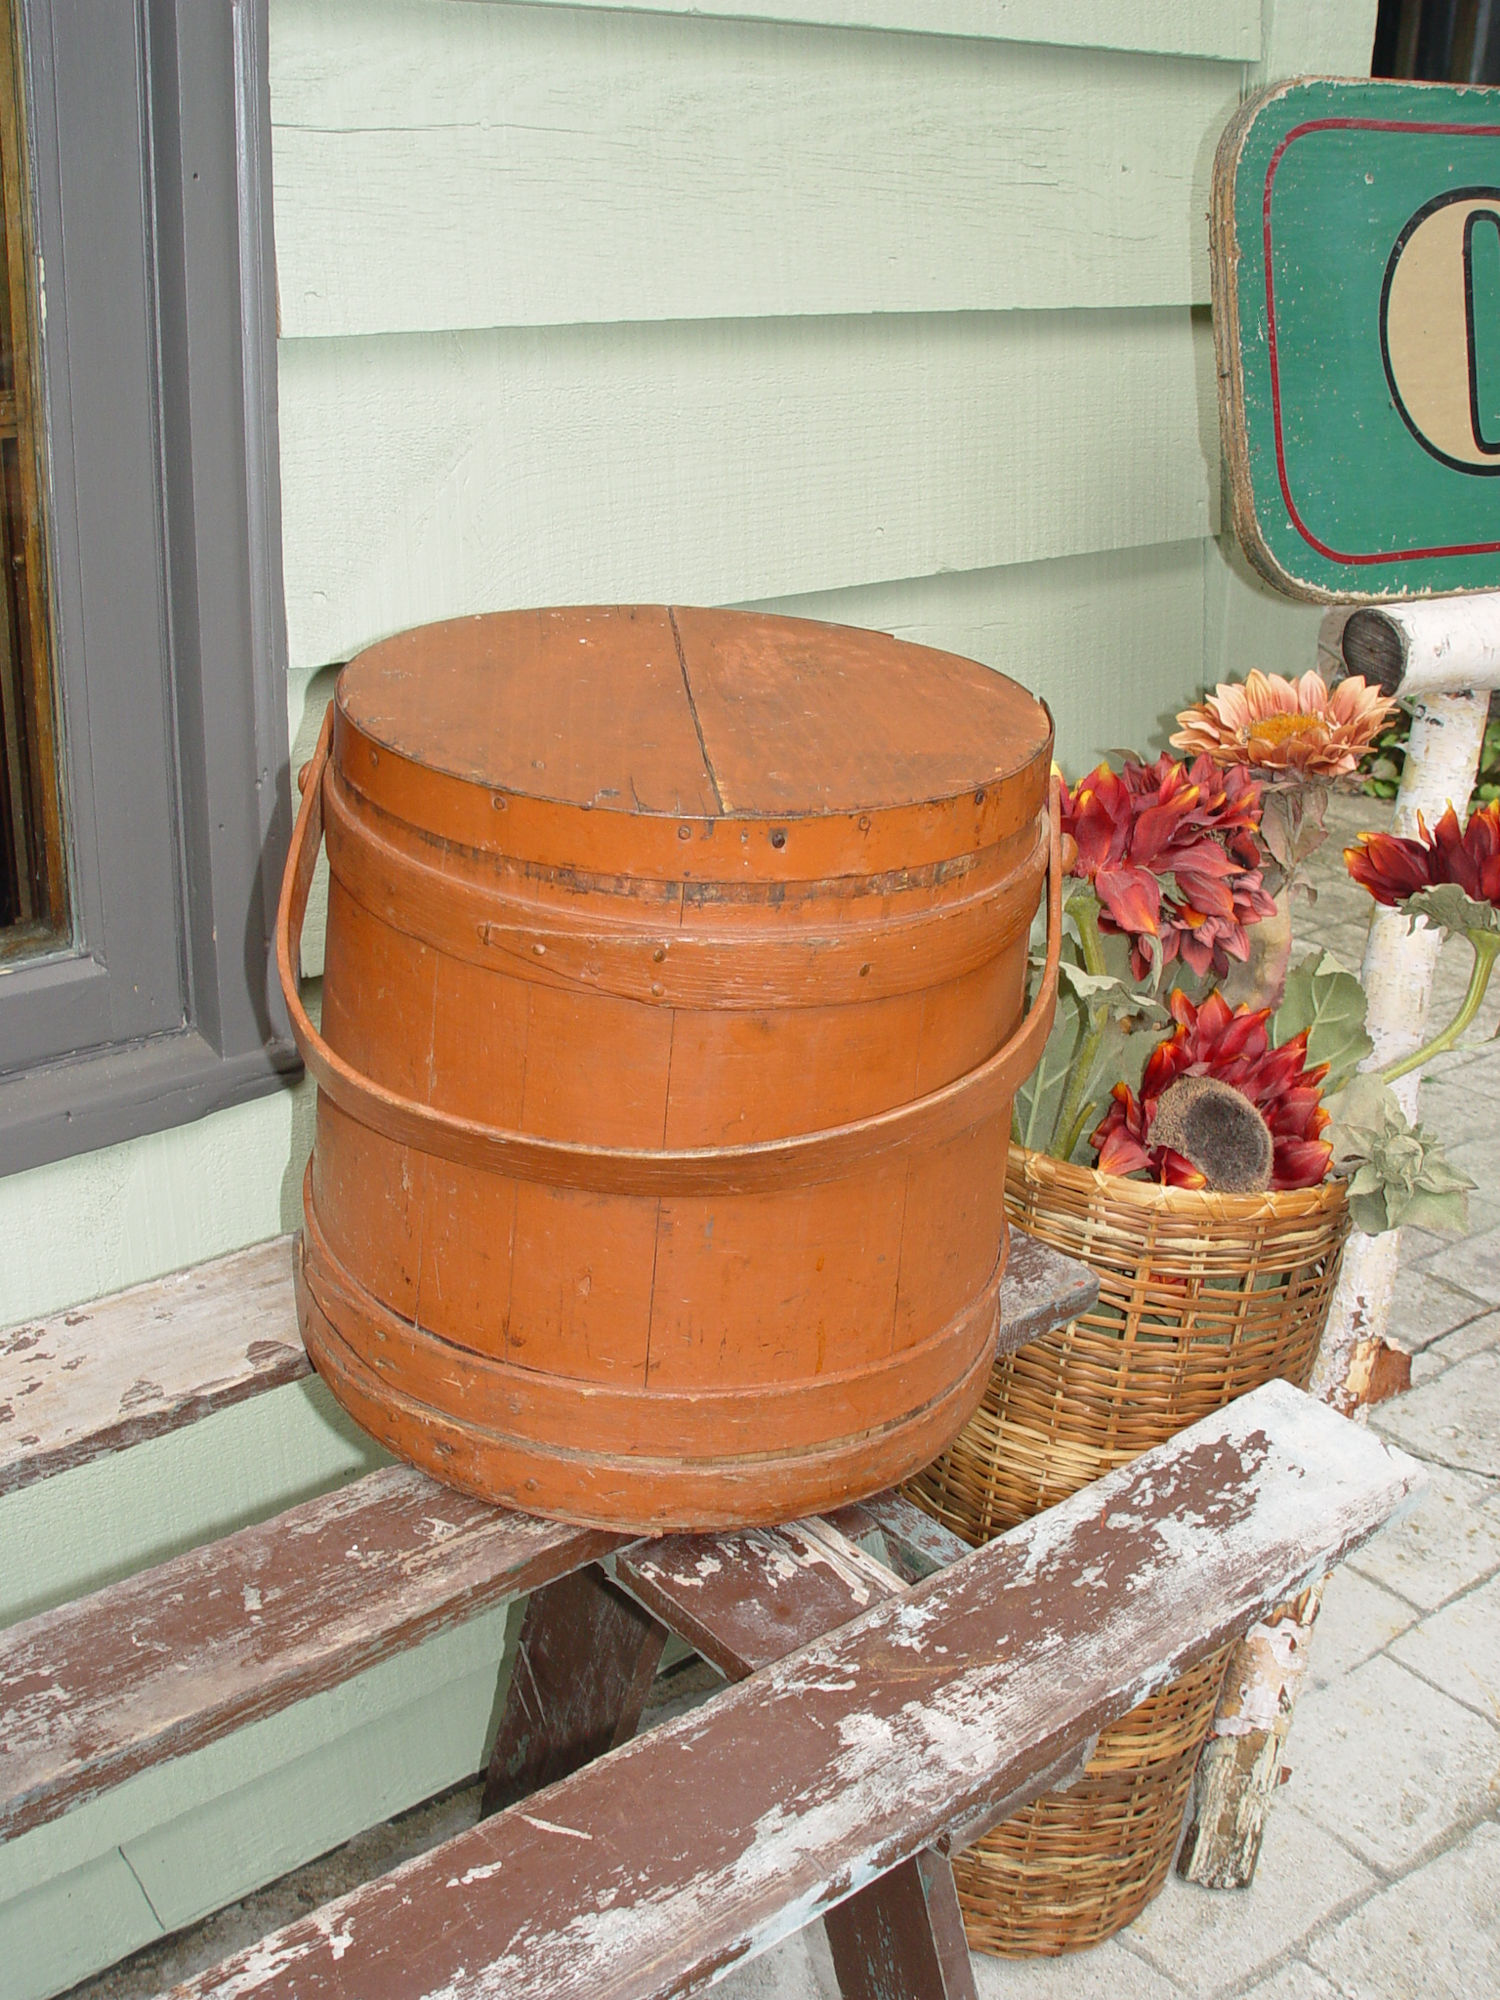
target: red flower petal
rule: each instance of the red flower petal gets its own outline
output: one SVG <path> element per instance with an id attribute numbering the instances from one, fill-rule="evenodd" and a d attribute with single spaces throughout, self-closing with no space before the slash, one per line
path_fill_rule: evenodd
<path id="1" fill-rule="evenodd" d="M 1160 884 L 1148 870 L 1127 865 L 1118 867 L 1100 867 L 1094 879 L 1094 888 L 1105 911 L 1121 930 L 1134 934 L 1156 935 L 1161 902 Z"/>

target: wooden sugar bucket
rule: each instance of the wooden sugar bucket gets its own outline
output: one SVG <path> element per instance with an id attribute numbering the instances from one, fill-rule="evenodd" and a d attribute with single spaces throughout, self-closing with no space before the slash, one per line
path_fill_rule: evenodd
<path id="1" fill-rule="evenodd" d="M 377 644 L 345 668 L 308 773 L 278 914 L 278 960 L 299 1045 L 319 1088 L 315 1146 L 305 1182 L 297 1293 L 308 1353 L 340 1403 L 387 1447 L 451 1485 L 542 1514 L 620 1528 L 708 1527 L 782 1521 L 891 1484 L 925 1464 L 955 1436 L 987 1382 L 1006 1243 L 1003 1194 L 1012 1095 L 1041 1052 L 1055 997 L 1059 872 L 1053 852 L 1048 968 L 1023 1020 L 1028 935 L 1048 858 L 1050 719 L 1031 695 L 975 663 L 863 631 L 757 615 L 648 607 L 552 610 L 450 621 Z M 321 1033 L 298 994 L 298 942 L 320 838 L 331 869 Z"/>

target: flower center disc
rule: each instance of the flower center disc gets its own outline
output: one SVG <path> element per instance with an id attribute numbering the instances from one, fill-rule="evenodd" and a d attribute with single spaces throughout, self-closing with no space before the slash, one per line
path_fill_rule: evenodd
<path id="1" fill-rule="evenodd" d="M 1256 721 L 1242 734 L 1245 742 L 1261 742 L 1277 745 L 1292 737 L 1312 731 L 1326 732 L 1325 718 L 1301 713 L 1280 713 Z"/>

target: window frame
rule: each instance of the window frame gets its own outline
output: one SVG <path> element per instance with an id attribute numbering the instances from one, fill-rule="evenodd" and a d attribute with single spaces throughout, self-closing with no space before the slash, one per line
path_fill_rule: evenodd
<path id="1" fill-rule="evenodd" d="M 71 943 L 0 970 L 0 1173 L 12 1172 L 179 1123 L 282 1085 L 299 1067 L 270 960 L 276 893 L 291 822 L 277 444 L 274 254 L 271 229 L 267 1 L 17 0 L 37 279 L 49 577 L 67 825 Z"/>

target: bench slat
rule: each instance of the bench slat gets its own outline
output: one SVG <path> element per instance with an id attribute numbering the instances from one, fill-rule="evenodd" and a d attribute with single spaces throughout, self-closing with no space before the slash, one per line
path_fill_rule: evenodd
<path id="1" fill-rule="evenodd" d="M 58 1314 L 0 1332 L 0 1495 L 191 1422 L 201 1416 L 312 1372 L 299 1333 L 291 1275 L 293 1238 L 285 1236 Z M 1014 1230 L 1000 1297 L 998 1353 L 1007 1353 L 1088 1308 L 1097 1296 L 1097 1283 L 1086 1267 Z"/>
<path id="2" fill-rule="evenodd" d="M 311 1372 L 298 1330 L 292 1286 L 290 1237 L 283 1237 L 0 1334 L 0 1495 L 194 1421 L 201 1416 Z"/>
<path id="3" fill-rule="evenodd" d="M 451 1491 L 406 1468 L 389 1468 L 0 1634 L 0 1838 L 26 1831 L 156 1761 L 183 1754 L 352 1675 L 495 1603 L 545 1583 L 620 1546 L 622 1537 L 499 1510 Z"/>
<path id="4" fill-rule="evenodd" d="M 1098 1728 L 1320 1574 L 1414 1496 L 1424 1477 L 1416 1464 L 1288 1386 L 1274 1382 L 837 1632 L 177 1989 L 179 2000 L 407 2000 L 446 1993 L 470 2000 L 650 2000 L 685 1992 L 814 1918 L 961 1823 L 1021 1805 Z"/>
<path id="5" fill-rule="evenodd" d="M 849 1537 L 875 1527 L 875 1515 L 862 1504 L 839 1510 L 840 1528 L 824 1517 L 738 1535 L 678 1536 L 624 1550 L 611 1564 L 620 1581 L 677 1633 L 694 1635 L 698 1650 L 734 1680 L 772 1663 L 881 1602 L 905 1593 L 904 1580 Z M 948 1856 L 929 1848 L 887 1872 L 827 1913 L 827 1934 L 843 2000 L 976 2000 L 962 1915 Z"/>
<path id="6" fill-rule="evenodd" d="M 1098 1300 L 1098 1278 L 1089 1267 L 1013 1227 L 1009 1237 L 1009 1252 L 1000 1292 L 997 1355 L 1008 1354 L 1090 1310 Z"/>

